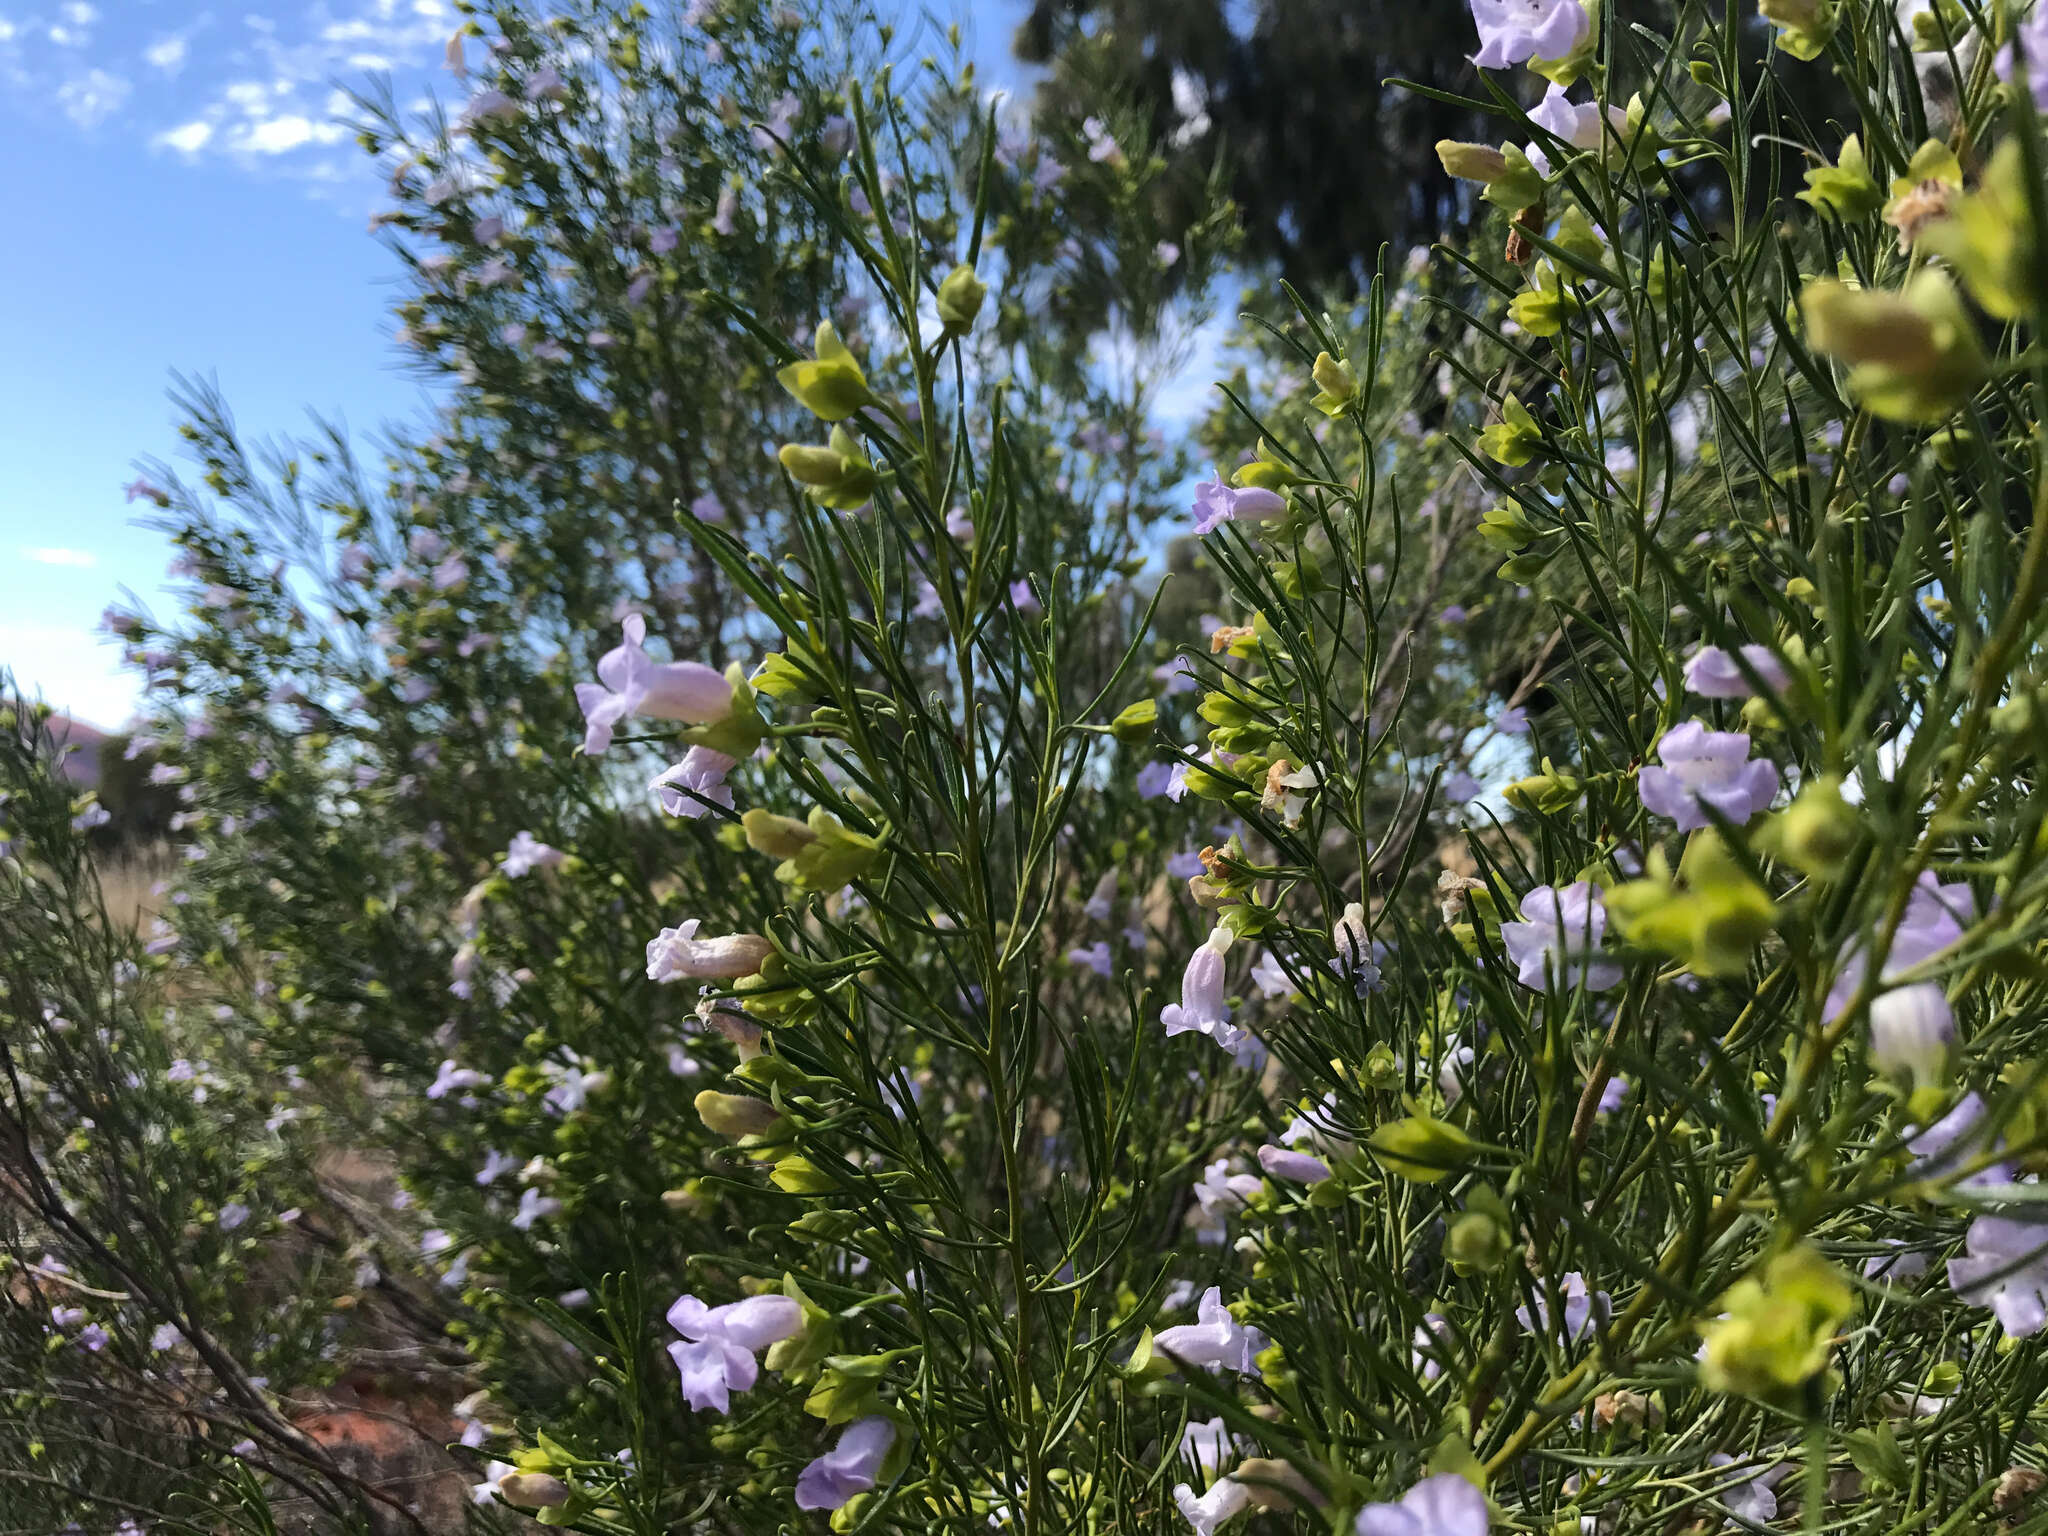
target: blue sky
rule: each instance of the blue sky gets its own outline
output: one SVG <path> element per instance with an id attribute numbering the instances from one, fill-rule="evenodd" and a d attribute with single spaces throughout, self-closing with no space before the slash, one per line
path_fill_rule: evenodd
<path id="1" fill-rule="evenodd" d="M 167 560 L 162 540 L 136 526 L 121 492 L 139 458 L 177 459 L 168 387 L 172 370 L 217 377 L 246 436 L 301 430 L 311 409 L 362 432 L 421 409 L 427 398 L 390 341 L 392 261 L 367 229 L 380 179 L 335 118 L 347 109 L 341 89 L 386 72 L 401 103 L 455 92 L 439 61 L 458 19 L 447 0 L 0 0 L 0 179 L 16 217 L 0 268 L 9 367 L 0 368 L 0 569 L 9 575 L 0 609 L 0 662 L 31 690 L 95 723 L 118 726 L 131 710 L 136 690 L 95 628 L 100 611 L 125 587 L 153 601 Z M 961 0 L 985 80 L 1012 74 L 1002 57 L 1020 0 Z"/>

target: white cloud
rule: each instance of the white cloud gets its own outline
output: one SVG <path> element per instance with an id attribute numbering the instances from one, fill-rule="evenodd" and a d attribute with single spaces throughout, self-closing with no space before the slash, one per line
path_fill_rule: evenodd
<path id="1" fill-rule="evenodd" d="M 12 22 L 0 17 L 0 45 L 13 40 L 17 34 L 17 26 Z"/>
<path id="2" fill-rule="evenodd" d="M 97 556 L 88 551 L 62 547 L 24 547 L 21 552 L 25 559 L 38 564 L 76 568 L 92 568 L 98 564 Z"/>
<path id="3" fill-rule="evenodd" d="M 337 125 L 314 121 L 299 114 L 285 114 L 277 117 L 257 120 L 245 125 L 234 137 L 231 147 L 253 153 L 271 155 L 286 153 L 309 143 L 330 144 L 343 138 L 346 132 Z"/>
<path id="4" fill-rule="evenodd" d="M 158 135 L 153 143 L 188 155 L 195 154 L 213 138 L 214 130 L 211 124 L 202 120 L 195 120 Z"/>
<path id="5" fill-rule="evenodd" d="M 98 18 L 98 12 L 94 6 L 81 0 L 71 0 L 60 7 L 60 12 L 69 23 L 82 28 L 91 26 Z"/>
<path id="6" fill-rule="evenodd" d="M 129 93 L 130 85 L 125 79 L 102 69 L 95 68 L 66 82 L 57 92 L 58 104 L 80 128 L 91 129 L 119 109 Z"/>
<path id="7" fill-rule="evenodd" d="M 172 35 L 151 44 L 144 52 L 145 59 L 151 66 L 168 73 L 175 73 L 183 64 L 187 55 L 188 45 L 184 36 Z"/>

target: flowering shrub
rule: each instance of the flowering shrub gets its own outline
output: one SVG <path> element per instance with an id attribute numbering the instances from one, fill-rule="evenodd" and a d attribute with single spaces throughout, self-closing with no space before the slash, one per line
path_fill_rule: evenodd
<path id="1" fill-rule="evenodd" d="M 289 1103 L 288 1147 L 366 1137 L 402 1170 L 419 1269 L 462 1350 L 478 1507 L 581 1530 L 1215 1530 L 1227 1524 L 1407 1536 L 1761 1526 L 2037 1529 L 2048 1229 L 2034 1219 L 2047 1132 L 2037 675 L 2048 553 L 2040 475 L 2037 233 L 2047 218 L 2031 17 L 1769 0 L 1758 18 L 1681 4 L 1659 33 L 1571 0 L 1474 0 L 1475 59 L 1506 143 L 1437 146 L 1473 190 L 1471 227 L 1339 309 L 1255 304 L 1198 481 L 1143 424 L 1180 312 L 1156 279 L 1143 138 L 1106 115 L 1025 143 L 936 70 L 913 91 L 828 67 L 871 45 L 859 19 L 695 5 L 666 32 L 640 18 L 496 19 L 464 135 L 410 148 L 395 226 L 439 240 L 407 322 L 460 385 L 440 440 L 399 446 L 381 498 L 340 457 L 255 470 L 208 402 L 193 432 L 222 516 L 176 482 L 162 494 L 193 592 L 192 623 L 123 620 L 165 688 L 158 740 L 190 787 L 183 897 L 132 978 L 213 1002 L 232 1104 Z M 117 1150 L 153 1146 L 196 1096 L 149 1059 Z M 249 1163 L 180 1174 L 221 1188 L 256 1234 L 291 1225 Z M 42 881 L 70 824 L 43 809 L 8 878 Z M 1063 196 L 1115 209 L 1114 239 L 1060 244 Z M 1127 378 L 1088 342 L 1110 314 L 1141 331 Z M 1173 254 L 1212 264 L 1230 239 L 1223 210 Z M 1822 85 L 1855 105 L 1841 136 L 1802 109 Z M 1763 139 L 1809 154 L 1795 205 Z M 17 1146 L 63 1138 L 23 1106 Z M 44 1076 L 75 1072 L 46 1024 Z"/>

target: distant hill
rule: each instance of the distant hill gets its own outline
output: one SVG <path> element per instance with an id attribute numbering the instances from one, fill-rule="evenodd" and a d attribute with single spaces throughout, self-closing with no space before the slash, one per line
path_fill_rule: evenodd
<path id="1" fill-rule="evenodd" d="M 98 788 L 102 779 L 101 749 L 110 738 L 110 733 L 64 714 L 53 714 L 49 721 L 50 735 L 60 748 L 60 766 L 66 777 L 83 789 Z M 68 752 L 61 751 L 67 745 L 74 749 Z"/>

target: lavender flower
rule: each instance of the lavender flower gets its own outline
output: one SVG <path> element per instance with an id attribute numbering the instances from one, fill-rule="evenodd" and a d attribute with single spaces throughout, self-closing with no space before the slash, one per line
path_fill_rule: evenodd
<path id="1" fill-rule="evenodd" d="M 614 729 L 626 717 L 638 715 L 708 724 L 726 718 L 732 707 L 732 686 L 715 670 L 698 662 L 655 663 L 642 647 L 646 632 L 646 618 L 634 612 L 623 620 L 624 643 L 602 657 L 597 666 L 598 683 L 577 684 L 576 697 L 588 723 L 583 750 L 590 755 L 601 755 L 610 746 Z"/>
<path id="2" fill-rule="evenodd" d="M 1948 1281 L 1958 1296 L 1969 1304 L 1990 1308 L 2008 1336 L 2028 1337 L 2048 1325 L 2048 1225 L 2006 1217 L 1980 1215 L 1966 1232 L 1966 1256 L 1947 1261 Z"/>
<path id="3" fill-rule="evenodd" d="M 647 979 L 661 983 L 684 979 L 727 980 L 754 974 L 773 948 L 767 940 L 757 935 L 741 934 L 700 940 L 695 937 L 702 920 L 692 918 L 675 928 L 664 928 L 646 947 Z"/>
<path id="4" fill-rule="evenodd" d="M 1211 1286 L 1203 1293 L 1198 1308 L 1199 1322 L 1160 1330 L 1155 1336 L 1155 1347 L 1185 1362 L 1213 1370 L 1228 1369 L 1249 1377 L 1259 1374 L 1253 1358 L 1267 1347 L 1268 1341 L 1259 1329 L 1240 1324 L 1221 1301 L 1220 1287 Z"/>
<path id="5" fill-rule="evenodd" d="M 521 878 L 536 868 L 550 869 L 558 867 L 567 859 L 567 854 L 535 839 L 529 831 L 523 830 L 515 834 L 499 867 L 508 878 Z"/>
<path id="6" fill-rule="evenodd" d="M 550 1218 L 561 1211 L 561 1200 L 542 1195 L 537 1188 L 528 1187 L 523 1192 L 511 1225 L 519 1231 L 528 1231 L 539 1221 Z"/>
<path id="7" fill-rule="evenodd" d="M 1721 1489 L 1720 1496 L 1731 1512 L 1741 1520 L 1754 1525 L 1766 1525 L 1778 1515 L 1778 1505 L 1773 1486 L 1784 1477 L 1789 1468 L 1781 1465 L 1763 1471 L 1746 1481 L 1734 1483 Z M 1728 1467 L 1736 1465 L 1731 1455 L 1716 1452 L 1709 1457 L 1709 1466 Z"/>
<path id="8" fill-rule="evenodd" d="M 1356 1536 L 1486 1536 L 1490 1525 L 1486 1497 L 1478 1488 L 1457 1473 L 1442 1473 L 1417 1482 L 1396 1502 L 1367 1504 L 1358 1514 L 1353 1525 Z"/>
<path id="9" fill-rule="evenodd" d="M 733 809 L 733 792 L 724 780 L 736 763 L 735 758 L 701 745 L 690 748 L 681 761 L 651 781 L 650 785 L 663 811 L 670 815 L 688 819 L 701 818 L 713 804 L 729 810 Z"/>
<path id="10" fill-rule="evenodd" d="M 1089 968 L 1105 979 L 1113 977 L 1114 963 L 1112 951 L 1107 941 L 1099 940 L 1088 946 L 1071 949 L 1066 957 L 1070 963 Z"/>
<path id="11" fill-rule="evenodd" d="M 424 1092 L 429 1100 L 439 1100 L 451 1092 L 466 1092 L 471 1089 L 487 1086 L 493 1081 L 488 1074 L 472 1069 L 460 1068 L 452 1058 L 442 1061 L 435 1079 Z"/>
<path id="12" fill-rule="evenodd" d="M 1701 646 L 1683 668 L 1684 685 L 1690 691 L 1703 697 L 1733 699 L 1745 699 L 1754 695 L 1754 690 L 1730 653 L 1718 647 Z M 1773 691 L 1782 692 L 1789 684 L 1789 674 L 1767 646 L 1752 644 L 1740 647 L 1740 656 Z"/>
<path id="13" fill-rule="evenodd" d="M 874 1414 L 849 1423 L 832 1451 L 815 1458 L 800 1472 L 794 1496 L 799 1509 L 836 1511 L 857 1494 L 873 1489 L 880 1477 L 882 1465 L 897 1437 L 896 1425 L 886 1417 Z"/>
<path id="14" fill-rule="evenodd" d="M 1994 57 L 1994 71 L 2001 82 L 2010 84 L 2015 70 L 2016 55 L 2025 65 L 2029 92 L 2034 100 L 2037 111 L 2048 112 L 2048 10 L 2037 7 L 2017 23 L 2012 38 Z"/>
<path id="15" fill-rule="evenodd" d="M 1252 1505 L 1251 1490 L 1244 1484 L 1227 1476 L 1220 1478 L 1198 1497 L 1186 1482 L 1175 1484 L 1173 1492 L 1177 1507 L 1197 1536 L 1213 1536 L 1219 1527 Z"/>
<path id="16" fill-rule="evenodd" d="M 1545 988 L 1549 969 L 1554 965 L 1560 981 L 1573 985 L 1582 980 L 1588 991 L 1604 991 L 1618 984 L 1622 975 L 1619 965 L 1597 958 L 1607 921 L 1603 902 L 1589 882 L 1579 881 L 1560 890 L 1545 885 L 1529 891 L 1520 906 L 1522 921 L 1501 924 L 1501 936 L 1509 958 L 1517 966 L 1517 980 L 1531 988 Z"/>
<path id="17" fill-rule="evenodd" d="M 1281 515 L 1286 511 L 1286 501 L 1279 493 L 1262 487 L 1234 488 L 1220 481 L 1200 482 L 1196 487 L 1194 534 L 1205 536 L 1226 521 L 1262 522 Z"/>
<path id="18" fill-rule="evenodd" d="M 1562 60 L 1575 52 L 1591 38 L 1591 20 L 1579 0 L 1471 0 L 1471 7 L 1481 46 L 1472 61 L 1481 68 L 1502 69 L 1531 60 Z"/>
<path id="19" fill-rule="evenodd" d="M 1765 809 L 1779 789 L 1778 769 L 1767 759 L 1750 760 L 1750 738 L 1744 733 L 1711 731 L 1693 720 L 1674 726 L 1658 744 L 1663 766 L 1647 765 L 1639 771 L 1639 790 L 1643 805 L 1651 813 L 1673 820 L 1681 833 L 1709 825 L 1708 806 L 1738 826 Z"/>
<path id="20" fill-rule="evenodd" d="M 1169 1036 L 1191 1031 L 1206 1034 L 1225 1050 L 1234 1050 L 1245 1038 L 1248 1032 L 1230 1024 L 1224 986 L 1225 956 L 1233 937 L 1228 929 L 1216 928 L 1190 958 L 1183 974 L 1182 1002 L 1164 1007 L 1159 1017 Z"/>
<path id="21" fill-rule="evenodd" d="M 684 1399 L 694 1411 L 729 1411 L 729 1392 L 749 1390 L 758 1378 L 757 1353 L 796 1334 L 803 1325 L 802 1307 L 795 1299 L 775 1294 L 755 1296 L 712 1309 L 692 1294 L 684 1294 L 669 1308 L 665 1319 L 684 1339 L 667 1347 L 679 1371 Z"/>

